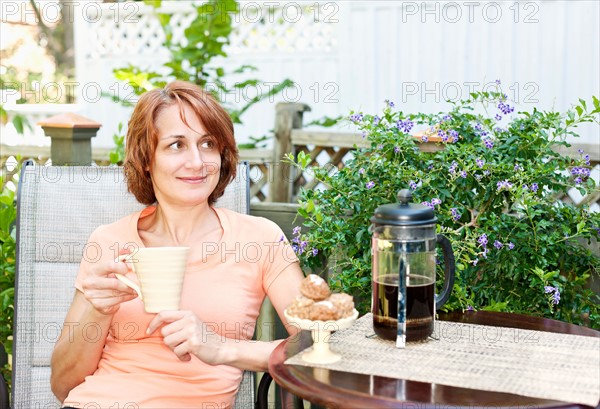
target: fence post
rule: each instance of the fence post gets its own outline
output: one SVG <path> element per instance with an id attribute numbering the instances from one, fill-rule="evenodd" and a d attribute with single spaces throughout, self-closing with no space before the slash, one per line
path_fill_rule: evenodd
<path id="1" fill-rule="evenodd" d="M 72 113 L 64 113 L 38 122 L 46 135 L 51 138 L 51 157 L 53 165 L 90 165 L 92 162 L 91 138 L 96 136 L 101 124 L 79 115 Z"/>
<path id="2" fill-rule="evenodd" d="M 291 135 L 292 129 L 298 129 L 302 128 L 303 113 L 311 110 L 308 105 L 301 103 L 278 103 L 276 107 L 275 128 L 274 126 L 275 140 L 273 162 L 270 167 L 271 171 L 269 177 L 270 184 L 268 201 L 289 203 L 291 201 L 293 181 L 290 166 L 281 162 L 285 154 L 292 152 L 292 148 Z"/>

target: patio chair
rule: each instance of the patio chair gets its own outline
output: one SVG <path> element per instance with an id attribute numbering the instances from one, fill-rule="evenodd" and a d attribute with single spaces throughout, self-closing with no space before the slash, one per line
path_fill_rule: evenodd
<path id="1" fill-rule="evenodd" d="M 65 166 L 47 167 L 36 165 L 30 162 L 24 165 L 21 173 L 18 196 L 17 239 L 17 269 L 15 291 L 15 313 L 13 355 L 12 402 L 13 409 L 48 408 L 60 408 L 60 404 L 50 390 L 50 358 L 73 295 L 73 284 L 82 255 L 83 247 L 94 228 L 101 224 L 109 223 L 142 207 L 127 191 L 122 169 L 117 167 L 69 167 Z M 243 213 L 249 213 L 249 180 L 247 163 L 239 163 L 238 175 L 215 205 Z M 272 379 L 267 372 L 263 375 L 257 400 L 255 390 L 255 373 L 246 371 L 236 399 L 236 408 L 267 407 L 268 386 Z"/>

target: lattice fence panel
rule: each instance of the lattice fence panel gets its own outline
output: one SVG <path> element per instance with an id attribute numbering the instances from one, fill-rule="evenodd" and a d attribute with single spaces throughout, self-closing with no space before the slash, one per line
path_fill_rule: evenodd
<path id="1" fill-rule="evenodd" d="M 295 145 L 294 149 L 296 153 L 303 152 L 309 155 L 311 159 L 310 166 L 324 167 L 333 171 L 338 170 L 343 168 L 346 161 L 352 158 L 352 148 L 329 147 L 312 145 Z M 293 201 L 296 200 L 301 187 L 308 190 L 321 189 L 325 189 L 324 185 L 307 173 L 303 172 L 294 176 L 293 181 Z"/>
<path id="2" fill-rule="evenodd" d="M 250 163 L 250 197 L 251 201 L 261 201 L 259 202 L 267 201 L 268 197 L 268 187 L 269 169 L 267 163 Z"/>

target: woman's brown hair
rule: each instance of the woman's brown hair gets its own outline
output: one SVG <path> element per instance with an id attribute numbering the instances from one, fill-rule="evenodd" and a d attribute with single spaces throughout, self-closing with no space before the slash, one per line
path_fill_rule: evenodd
<path id="1" fill-rule="evenodd" d="M 208 133 L 214 137 L 221 157 L 220 178 L 216 187 L 209 197 L 208 202 L 212 205 L 218 198 L 222 196 L 226 187 L 236 176 L 238 153 L 235 141 L 233 124 L 229 115 L 211 95 L 194 84 L 182 81 L 174 81 L 162 89 L 154 89 L 143 94 L 136 105 L 129 121 L 126 142 L 126 154 L 124 162 L 124 170 L 129 192 L 133 194 L 140 203 L 147 205 L 153 204 L 156 199 L 149 171 L 158 142 L 158 133 L 156 122 L 159 113 L 166 108 L 175 104 L 179 106 L 181 117 L 184 123 L 189 126 L 184 116 L 183 111 L 185 104 L 191 108 Z"/>

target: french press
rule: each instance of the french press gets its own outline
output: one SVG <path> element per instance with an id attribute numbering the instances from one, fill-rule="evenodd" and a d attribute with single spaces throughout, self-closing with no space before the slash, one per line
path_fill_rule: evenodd
<path id="1" fill-rule="evenodd" d="M 436 311 L 447 301 L 451 293 L 455 277 L 455 265 L 453 251 L 449 240 L 444 236 L 436 233 L 436 217 L 432 208 L 419 204 L 412 203 L 412 194 L 410 190 L 404 189 L 398 193 L 398 203 L 379 206 L 371 219 L 372 245 L 372 301 L 373 327 L 376 334 L 383 339 L 396 340 L 396 347 L 403 348 L 406 342 L 426 340 L 433 332 Z M 436 274 L 436 244 L 441 245 L 445 269 L 443 290 L 440 295 L 435 295 Z"/>

